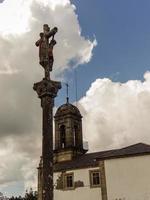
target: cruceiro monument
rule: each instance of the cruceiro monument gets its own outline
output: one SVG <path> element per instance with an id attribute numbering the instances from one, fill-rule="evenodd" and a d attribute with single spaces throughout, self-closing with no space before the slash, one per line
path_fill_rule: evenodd
<path id="1" fill-rule="evenodd" d="M 54 99 L 57 95 L 58 90 L 61 88 L 61 83 L 56 81 L 51 80 L 50 76 L 50 72 L 52 72 L 53 68 L 52 69 L 54 60 L 53 55 L 53 48 L 56 43 L 54 37 L 58 30 L 55 26 L 52 30 L 47 24 L 43 24 L 43 32 L 40 33 L 40 37 L 39 39 L 35 44 L 39 49 L 39 63 L 44 69 L 45 74 L 43 80 L 34 84 L 33 89 L 37 92 L 38 96 L 41 100 L 41 105 L 43 114 L 42 141 L 42 193 L 42 200 L 53 200 L 53 113 Z"/>

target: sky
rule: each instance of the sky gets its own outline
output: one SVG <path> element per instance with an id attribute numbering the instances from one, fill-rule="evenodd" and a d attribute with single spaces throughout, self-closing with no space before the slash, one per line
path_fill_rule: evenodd
<path id="1" fill-rule="evenodd" d="M 140 142 L 144 142 L 150 145 L 150 128 L 149 124 L 150 118 L 150 30 L 149 22 L 150 14 L 150 0 L 127 0 L 123 1 L 117 0 L 84 0 L 80 1 L 76 0 L 0 0 L 0 90 L 1 94 L 0 109 L 0 157 L 1 161 L 0 168 L 0 192 L 7 196 L 23 194 L 26 189 L 32 187 L 36 190 L 37 182 L 37 173 L 36 168 L 38 164 L 41 153 L 41 114 L 40 101 L 32 88 L 34 83 L 43 79 L 43 70 L 38 63 L 38 49 L 34 44 L 39 38 L 39 34 L 42 30 L 42 25 L 48 23 L 50 27 L 57 26 L 59 30 L 56 36 L 57 44 L 54 50 L 54 65 L 52 74 L 52 78 L 62 82 L 62 88 L 55 100 L 55 110 L 66 101 L 66 92 L 65 83 L 68 82 L 70 102 L 76 104 L 80 110 L 83 117 L 83 130 L 84 140 L 89 142 L 89 151 L 99 151 L 107 149 L 118 148 Z"/>

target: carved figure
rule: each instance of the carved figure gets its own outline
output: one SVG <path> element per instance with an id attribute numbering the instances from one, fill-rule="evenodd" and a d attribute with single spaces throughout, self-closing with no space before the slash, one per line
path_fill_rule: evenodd
<path id="1" fill-rule="evenodd" d="M 55 27 L 54 28 L 50 30 L 50 27 L 46 24 L 44 24 L 43 27 L 43 31 L 44 32 L 40 33 L 40 39 L 38 41 L 37 40 L 35 44 L 38 48 L 39 46 L 39 61 L 40 65 L 41 65 L 47 70 L 48 68 L 50 72 L 52 70 L 53 60 L 54 62 L 53 55 L 53 48 L 56 43 L 56 41 L 54 39 L 55 34 L 57 33 L 58 29 L 59 28 Z M 50 43 L 49 44 L 49 40 L 52 36 L 52 39 Z"/>
<path id="2" fill-rule="evenodd" d="M 40 33 L 40 38 L 35 44 L 38 48 L 39 46 L 39 62 L 43 67 L 44 63 L 44 60 L 46 60 L 46 44 L 44 40 L 44 33 Z"/>
<path id="3" fill-rule="evenodd" d="M 53 38 L 49 44 L 48 52 L 48 56 L 49 64 L 51 67 L 50 72 L 52 69 L 53 64 L 54 60 L 53 53 L 53 48 L 56 44 L 56 42 Z"/>

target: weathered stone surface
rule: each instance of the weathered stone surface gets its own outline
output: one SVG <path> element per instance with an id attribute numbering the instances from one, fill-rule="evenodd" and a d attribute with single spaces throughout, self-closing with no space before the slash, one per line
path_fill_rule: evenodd
<path id="1" fill-rule="evenodd" d="M 108 200 L 107 195 L 107 187 L 106 182 L 105 169 L 105 165 L 104 160 L 102 160 L 99 162 L 100 168 L 100 174 L 101 186 L 102 200 Z"/>
<path id="2" fill-rule="evenodd" d="M 51 31 L 47 24 L 43 24 L 43 31 L 40 35 L 40 39 L 35 43 L 39 48 L 39 61 L 40 65 L 44 68 L 45 76 L 42 81 L 38 82 L 34 84 L 33 89 L 37 92 L 38 96 L 41 100 L 41 105 L 43 113 L 42 139 L 42 157 L 41 164 L 39 167 L 39 174 L 38 181 L 41 183 L 38 183 L 38 200 L 53 200 L 53 113 L 54 99 L 57 95 L 58 90 L 62 87 L 60 82 L 52 81 L 50 78 L 50 71 L 52 71 L 53 61 L 54 61 L 53 56 L 53 48 L 56 43 L 55 39 L 54 41 L 54 36 L 58 30 L 55 26 Z M 49 43 L 49 40 L 52 36 L 52 39 Z"/>
<path id="3" fill-rule="evenodd" d="M 41 98 L 45 96 L 49 96 L 53 98 L 55 98 L 57 95 L 58 90 L 61 89 L 61 84 L 60 82 L 44 79 L 43 80 L 34 84 L 33 88 L 37 93 L 39 97 L 40 98 Z"/>
<path id="4" fill-rule="evenodd" d="M 55 162 L 60 162 L 74 159 L 75 158 L 86 153 L 87 150 L 84 149 L 83 144 L 82 125 L 82 117 L 78 108 L 68 102 L 67 103 L 60 106 L 56 112 L 55 117 L 55 152 L 54 150 L 55 156 Z"/>
<path id="5" fill-rule="evenodd" d="M 50 30 L 50 27 L 46 24 L 44 24 L 43 27 L 43 32 L 40 33 L 40 39 L 38 41 L 37 40 L 35 44 L 38 48 L 39 46 L 39 64 L 44 68 L 46 73 L 45 75 L 47 75 L 46 77 L 49 78 L 48 76 L 49 75 L 48 72 L 51 71 L 52 71 L 53 61 L 54 63 L 53 52 L 53 48 L 56 44 L 56 41 L 54 39 L 55 34 L 57 33 L 58 29 L 59 28 L 55 27 L 54 28 Z M 49 43 L 49 39 L 52 37 L 51 41 Z"/>

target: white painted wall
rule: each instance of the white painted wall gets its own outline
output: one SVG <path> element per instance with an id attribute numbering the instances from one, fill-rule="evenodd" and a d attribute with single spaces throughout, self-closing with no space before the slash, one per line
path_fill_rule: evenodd
<path id="1" fill-rule="evenodd" d="M 55 188 L 54 193 L 54 200 L 101 200 L 101 189 L 100 187 L 96 188 L 90 188 L 89 170 L 98 169 L 100 168 L 89 168 L 87 169 L 82 169 L 67 171 L 67 173 L 73 172 L 74 174 L 74 181 L 79 181 L 79 180 L 84 182 L 84 187 L 77 188 L 74 190 L 66 190 L 68 191 L 56 190 Z M 61 173 L 55 173 L 54 176 L 54 183 L 55 183 L 57 178 L 60 174 Z"/>
<path id="2" fill-rule="evenodd" d="M 107 160 L 105 162 L 105 168 L 106 180 L 107 188 L 108 200 L 149 200 L 150 198 L 150 155 L 145 155 L 147 156 L 132 157 L 126 158 L 122 158 Z"/>

